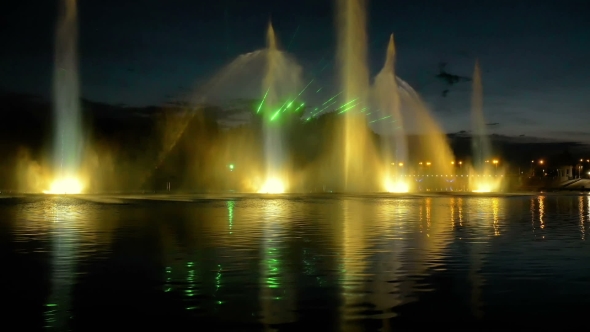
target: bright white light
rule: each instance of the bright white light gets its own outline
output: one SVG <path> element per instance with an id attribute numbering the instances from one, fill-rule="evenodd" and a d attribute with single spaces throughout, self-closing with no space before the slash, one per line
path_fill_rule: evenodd
<path id="1" fill-rule="evenodd" d="M 408 183 L 404 181 L 399 180 L 397 181 L 386 181 L 385 185 L 385 189 L 387 192 L 394 193 L 406 193 L 410 191 L 409 185 Z"/>
<path id="2" fill-rule="evenodd" d="M 259 193 L 273 194 L 284 193 L 285 191 L 285 187 L 282 181 L 277 178 L 269 178 L 258 192 Z"/>
<path id="3" fill-rule="evenodd" d="M 82 183 L 78 179 L 74 178 L 66 178 L 64 179 L 59 179 L 54 181 L 51 185 L 49 190 L 42 192 L 48 194 L 80 194 L 83 189 Z"/>
<path id="4" fill-rule="evenodd" d="M 488 193 L 493 191 L 492 185 L 480 185 L 474 190 L 472 191 L 475 193 Z"/>

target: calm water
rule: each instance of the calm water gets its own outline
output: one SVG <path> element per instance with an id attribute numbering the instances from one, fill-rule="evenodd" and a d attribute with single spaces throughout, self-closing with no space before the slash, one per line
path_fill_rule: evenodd
<path id="1" fill-rule="evenodd" d="M 184 196 L 160 197 L 66 197 L 34 196 L 0 199 L 0 257 L 4 263 L 0 277 L 5 305 L 1 315 L 6 326 L 19 326 L 18 330 L 95 331 L 164 327 L 167 331 L 202 330 L 299 330 L 316 327 L 317 331 L 414 329 L 424 326 L 472 327 L 543 326 L 555 320 L 571 323 L 585 320 L 590 303 L 590 248 L 588 244 L 590 196 L 560 195 L 483 197 L 479 196 L 325 196 L 310 196 L 209 198 Z"/>

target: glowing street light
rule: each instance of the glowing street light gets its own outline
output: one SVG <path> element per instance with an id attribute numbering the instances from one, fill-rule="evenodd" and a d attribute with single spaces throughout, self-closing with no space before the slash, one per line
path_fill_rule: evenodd
<path id="1" fill-rule="evenodd" d="M 234 164 L 229 164 L 228 167 L 230 170 L 231 171 L 233 171 L 235 167 Z"/>
<path id="2" fill-rule="evenodd" d="M 398 166 L 403 167 L 404 165 L 403 161 L 402 163 L 401 161 L 398 165 Z"/>
<path id="3" fill-rule="evenodd" d="M 539 164 L 544 164 L 544 161 L 543 160 L 539 160 Z"/>
<path id="4" fill-rule="evenodd" d="M 427 162 L 426 165 L 429 166 L 431 165 L 431 162 Z"/>

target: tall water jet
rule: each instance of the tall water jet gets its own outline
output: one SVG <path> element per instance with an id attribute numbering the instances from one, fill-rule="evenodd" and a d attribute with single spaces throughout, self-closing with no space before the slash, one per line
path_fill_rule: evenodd
<path id="1" fill-rule="evenodd" d="M 48 193 L 78 193 L 82 191 L 82 185 L 78 179 L 81 155 L 82 141 L 80 111 L 77 48 L 78 29 L 77 24 L 77 7 L 76 0 L 61 0 L 60 5 L 60 12 L 56 31 L 55 60 L 55 65 L 53 77 L 53 102 L 55 125 L 54 150 L 54 180 Z"/>
<path id="2" fill-rule="evenodd" d="M 489 136 L 487 135 L 485 118 L 483 112 L 483 88 L 480 68 L 478 59 L 476 60 L 473 77 L 473 84 L 472 107 L 471 111 L 473 132 L 472 141 L 472 151 L 473 159 L 472 161 L 473 171 L 470 177 L 470 182 L 471 190 L 475 192 L 486 192 L 497 191 L 501 186 L 502 177 L 498 172 L 497 165 L 499 161 L 491 158 L 491 146 Z M 492 173 L 490 167 L 495 167 Z"/>
<path id="3" fill-rule="evenodd" d="M 281 160 L 283 155 L 282 146 L 282 141 L 278 121 L 274 121 L 274 114 L 271 113 L 264 117 L 263 123 L 264 127 L 264 147 L 266 163 L 266 182 L 261 190 L 264 192 L 285 192 L 285 187 L 279 174 L 281 167 Z M 278 106 L 279 100 L 279 93 L 277 90 L 277 77 L 279 50 L 278 52 L 275 33 L 272 24 L 269 23 L 267 34 L 267 66 L 265 76 L 263 80 L 263 86 L 267 107 L 271 111 Z"/>
<path id="4" fill-rule="evenodd" d="M 266 67 L 262 87 L 263 99 L 258 111 L 263 111 L 263 121 L 264 149 L 266 165 L 266 177 L 259 193 L 281 193 L 286 191 L 287 187 L 286 155 L 283 149 L 282 125 L 281 116 L 292 107 L 297 97 L 293 96 L 300 85 L 300 68 L 290 61 L 285 54 L 278 49 L 277 40 L 272 24 L 269 23 L 267 34 Z"/>
<path id="5" fill-rule="evenodd" d="M 471 117 L 473 130 L 472 143 L 472 147 L 473 159 L 472 164 L 477 172 L 482 172 L 482 169 L 485 165 L 485 161 L 489 160 L 491 151 L 489 139 L 487 135 L 486 126 L 483 110 L 483 88 L 480 68 L 478 59 L 476 60 L 473 77 L 473 89 L 471 113 Z"/>
<path id="6" fill-rule="evenodd" d="M 401 115 L 400 104 L 400 99 L 395 71 L 395 59 L 396 53 L 393 34 L 391 34 L 387 50 L 385 62 L 383 67 L 376 77 L 374 85 L 374 96 L 377 107 L 385 114 L 391 118 L 395 125 L 390 127 L 388 120 L 387 124 L 389 128 L 384 128 L 385 132 L 394 127 L 394 141 L 393 152 L 389 133 L 382 133 L 381 152 L 385 167 L 384 182 L 385 190 L 391 192 L 405 192 L 409 190 L 408 185 L 401 178 L 404 167 L 408 167 L 407 161 L 408 157 L 406 136 Z"/>
<path id="7" fill-rule="evenodd" d="M 340 139 L 335 140 L 336 145 L 333 152 L 342 151 L 335 161 L 341 168 L 343 172 L 342 176 L 343 186 L 346 191 L 370 191 L 376 189 L 375 182 L 378 177 L 374 169 L 375 163 L 374 145 L 370 138 L 370 130 L 367 124 L 366 117 L 362 111 L 364 107 L 369 85 L 369 76 L 367 66 L 366 4 L 364 0 L 337 0 L 337 15 L 338 35 L 337 56 L 342 87 L 343 103 L 352 103 L 345 108 L 344 125 Z"/>

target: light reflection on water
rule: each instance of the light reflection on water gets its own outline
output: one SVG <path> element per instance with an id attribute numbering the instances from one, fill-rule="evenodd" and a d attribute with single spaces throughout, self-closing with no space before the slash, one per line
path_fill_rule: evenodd
<path id="1" fill-rule="evenodd" d="M 544 195 L 538 196 L 473 197 L 467 196 L 395 197 L 356 196 L 284 196 L 277 198 L 244 197 L 220 199 L 183 198 L 183 202 L 130 200 L 125 204 L 104 204 L 67 197 L 28 197 L 0 205 L 0 214 L 5 220 L 0 230 L 10 230 L 11 252 L 8 256 L 16 267 L 36 256 L 37 272 L 19 271 L 28 281 L 41 284 L 45 274 L 49 280 L 42 293 L 27 296 L 22 302 L 44 304 L 29 312 L 44 317 L 43 324 L 56 330 L 81 330 L 96 323 L 99 308 L 102 323 L 128 319 L 137 326 L 139 317 L 128 311 L 123 316 L 115 313 L 131 306 L 145 314 L 180 325 L 192 320 L 217 322 L 221 328 L 250 328 L 262 330 L 288 325 L 303 327 L 323 322 L 325 329 L 376 328 L 422 320 L 424 310 L 436 309 L 435 318 L 468 322 L 509 319 L 516 315 L 504 307 L 522 305 L 518 313 L 527 317 L 541 314 L 554 303 L 589 304 L 590 291 L 580 287 L 590 271 L 584 267 L 590 255 L 585 239 L 589 217 L 590 196 Z M 527 311 L 526 303 L 548 308 Z M 15 288 L 25 288 L 17 279 Z"/>

